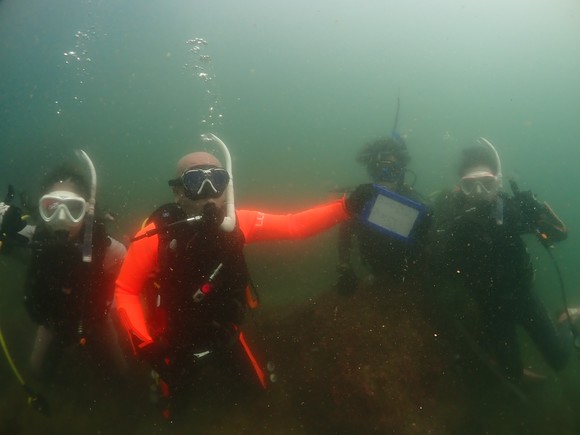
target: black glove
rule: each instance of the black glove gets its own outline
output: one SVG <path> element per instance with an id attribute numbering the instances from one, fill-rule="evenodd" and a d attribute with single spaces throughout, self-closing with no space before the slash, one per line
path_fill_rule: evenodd
<path id="1" fill-rule="evenodd" d="M 18 236 L 18 232 L 22 230 L 26 226 L 26 222 L 21 219 L 21 212 L 19 208 L 12 205 L 8 205 L 2 202 L 0 205 L 0 238 L 4 240 Z"/>
<path id="2" fill-rule="evenodd" d="M 521 192 L 518 192 L 514 197 L 518 204 L 520 208 L 521 213 L 525 223 L 530 226 L 535 226 L 539 219 L 540 214 L 543 208 L 543 204 L 539 202 L 534 194 L 530 191 L 525 191 Z"/>
<path id="3" fill-rule="evenodd" d="M 15 194 L 15 190 L 13 186 L 14 185 L 8 184 L 8 188 L 6 196 L 3 202 L 7 205 L 11 203 L 14 198 Z"/>
<path id="4" fill-rule="evenodd" d="M 348 195 L 345 201 L 345 205 L 348 213 L 352 216 L 357 216 L 361 214 L 363 210 L 366 203 L 372 198 L 373 192 L 373 184 L 363 184 L 358 186 L 355 190 Z"/>
<path id="5" fill-rule="evenodd" d="M 340 294 L 346 296 L 354 294 L 356 289 L 358 280 L 356 275 L 354 271 L 350 265 L 344 264 L 346 265 L 340 265 L 337 269 L 339 274 L 338 279 L 335 285 L 336 292 Z"/>

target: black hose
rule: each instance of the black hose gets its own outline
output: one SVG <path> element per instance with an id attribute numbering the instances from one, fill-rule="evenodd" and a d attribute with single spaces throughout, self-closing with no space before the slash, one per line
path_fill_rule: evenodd
<path id="1" fill-rule="evenodd" d="M 538 237 L 538 239 L 544 247 L 555 269 L 558 279 L 561 296 L 565 314 L 567 321 L 568 321 L 570 330 L 574 338 L 574 345 L 580 349 L 580 341 L 578 341 L 578 331 L 570 315 L 569 310 L 568 300 L 562 273 L 558 262 L 551 250 L 553 246 L 550 242 Z M 509 180 L 510 185 L 515 197 L 520 193 L 520 189 L 514 179 Z"/>

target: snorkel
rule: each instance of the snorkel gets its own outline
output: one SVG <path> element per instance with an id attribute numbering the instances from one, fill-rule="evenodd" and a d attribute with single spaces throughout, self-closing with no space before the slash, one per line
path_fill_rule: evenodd
<path id="1" fill-rule="evenodd" d="M 377 182 L 381 182 L 393 183 L 400 188 L 404 184 L 406 172 L 411 172 L 416 177 L 416 175 L 411 171 L 407 169 L 408 157 L 404 163 L 400 162 L 397 165 L 389 167 L 383 167 L 377 177 Z M 396 108 L 394 121 L 390 136 L 400 149 L 399 153 L 407 153 L 406 149 L 407 149 L 405 141 L 403 137 L 398 130 L 398 125 L 400 110 L 400 89 L 397 98 Z M 396 151 L 394 154 L 397 155 Z"/>
<path id="2" fill-rule="evenodd" d="M 487 146 L 491 151 L 496 161 L 497 167 L 497 172 L 495 176 L 497 184 L 497 191 L 501 190 L 503 183 L 503 177 L 501 165 L 501 161 L 498 153 L 496 149 L 490 141 L 483 137 L 480 137 L 476 142 L 483 145 Z M 497 194 L 496 199 L 495 218 L 497 225 L 503 225 L 504 210 L 503 209 L 503 200 L 501 196 Z"/>
<path id="3" fill-rule="evenodd" d="M 77 156 L 83 160 L 84 160 L 89 170 L 91 178 L 90 197 L 87 205 L 87 209 L 85 217 L 84 239 L 83 240 L 82 253 L 83 263 L 92 263 L 92 240 L 95 209 L 96 197 L 96 187 L 97 181 L 95 168 L 89 156 L 82 150 L 77 150 Z M 86 343 L 86 338 L 84 332 L 84 316 L 86 309 L 86 296 L 84 293 L 81 302 L 81 313 L 82 315 L 79 321 L 77 331 L 79 338 L 80 336 L 79 343 L 83 347 Z M 92 282 L 88 285 L 91 286 Z"/>
<path id="4" fill-rule="evenodd" d="M 82 251 L 83 258 L 83 262 L 88 263 L 92 262 L 92 241 L 96 196 L 96 187 L 97 181 L 95 168 L 89 156 L 82 150 L 78 150 L 77 153 L 78 157 L 85 161 L 86 165 L 88 166 L 91 178 L 90 196 L 87 207 L 84 236 Z"/>
<path id="5" fill-rule="evenodd" d="M 496 149 L 490 141 L 483 137 L 480 137 L 477 141 L 478 143 L 483 144 L 489 147 L 493 154 L 495 158 L 497 165 L 497 173 L 495 174 L 497 182 L 498 182 L 498 189 L 502 189 L 501 188 L 503 184 L 503 177 L 501 165 L 501 161 L 498 154 Z"/>
<path id="6" fill-rule="evenodd" d="M 395 118 L 393 126 L 391 133 L 391 135 L 395 140 L 400 141 L 402 140 L 401 136 L 397 129 L 400 109 L 400 95 L 398 95 L 397 100 L 397 104 Z"/>
<path id="7" fill-rule="evenodd" d="M 226 214 L 220 226 L 223 231 L 230 232 L 234 229 L 236 222 L 234 196 L 234 183 L 233 179 L 231 155 L 225 143 L 215 135 L 211 133 L 201 134 L 202 141 L 215 143 L 221 150 L 225 158 L 225 169 L 227 170 L 230 179 L 225 191 L 225 200 Z"/>

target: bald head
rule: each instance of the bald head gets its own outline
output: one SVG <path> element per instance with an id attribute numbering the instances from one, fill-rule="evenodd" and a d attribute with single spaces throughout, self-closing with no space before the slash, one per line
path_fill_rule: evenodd
<path id="1" fill-rule="evenodd" d="M 205 152 L 194 152 L 184 156 L 178 161 L 176 169 L 176 175 L 179 177 L 182 173 L 188 169 L 195 167 L 204 166 L 212 166 L 221 168 L 223 166 L 220 162 L 216 157 L 209 153 Z"/>

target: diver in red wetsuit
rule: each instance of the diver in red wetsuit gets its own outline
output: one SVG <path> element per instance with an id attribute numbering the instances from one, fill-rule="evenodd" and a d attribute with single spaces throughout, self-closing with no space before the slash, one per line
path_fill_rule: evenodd
<path id="1" fill-rule="evenodd" d="M 277 215 L 234 208 L 231 163 L 226 146 L 216 137 L 212 135 L 208 138 L 221 146 L 227 159 L 225 169 L 215 156 L 205 152 L 196 152 L 185 156 L 177 163 L 177 178 L 169 182 L 175 198 L 174 202 L 161 206 L 151 217 L 148 224 L 137 234 L 129 249 L 116 283 L 115 299 L 123 323 L 130 336 L 136 355 L 150 364 L 162 381 L 162 392 L 169 397 L 189 386 L 200 362 L 213 360 L 224 366 L 224 360 L 248 368 L 255 373 L 262 387 L 266 388 L 266 380 L 260 366 L 252 354 L 240 329 L 246 309 L 249 276 L 243 253 L 244 244 L 260 241 L 307 238 L 347 219 L 346 205 L 351 199 L 339 200 L 295 214 Z M 149 286 L 154 288 L 153 294 L 145 295 L 150 303 L 145 311 L 141 298 Z M 153 276 L 156 285 L 147 286 Z"/>

